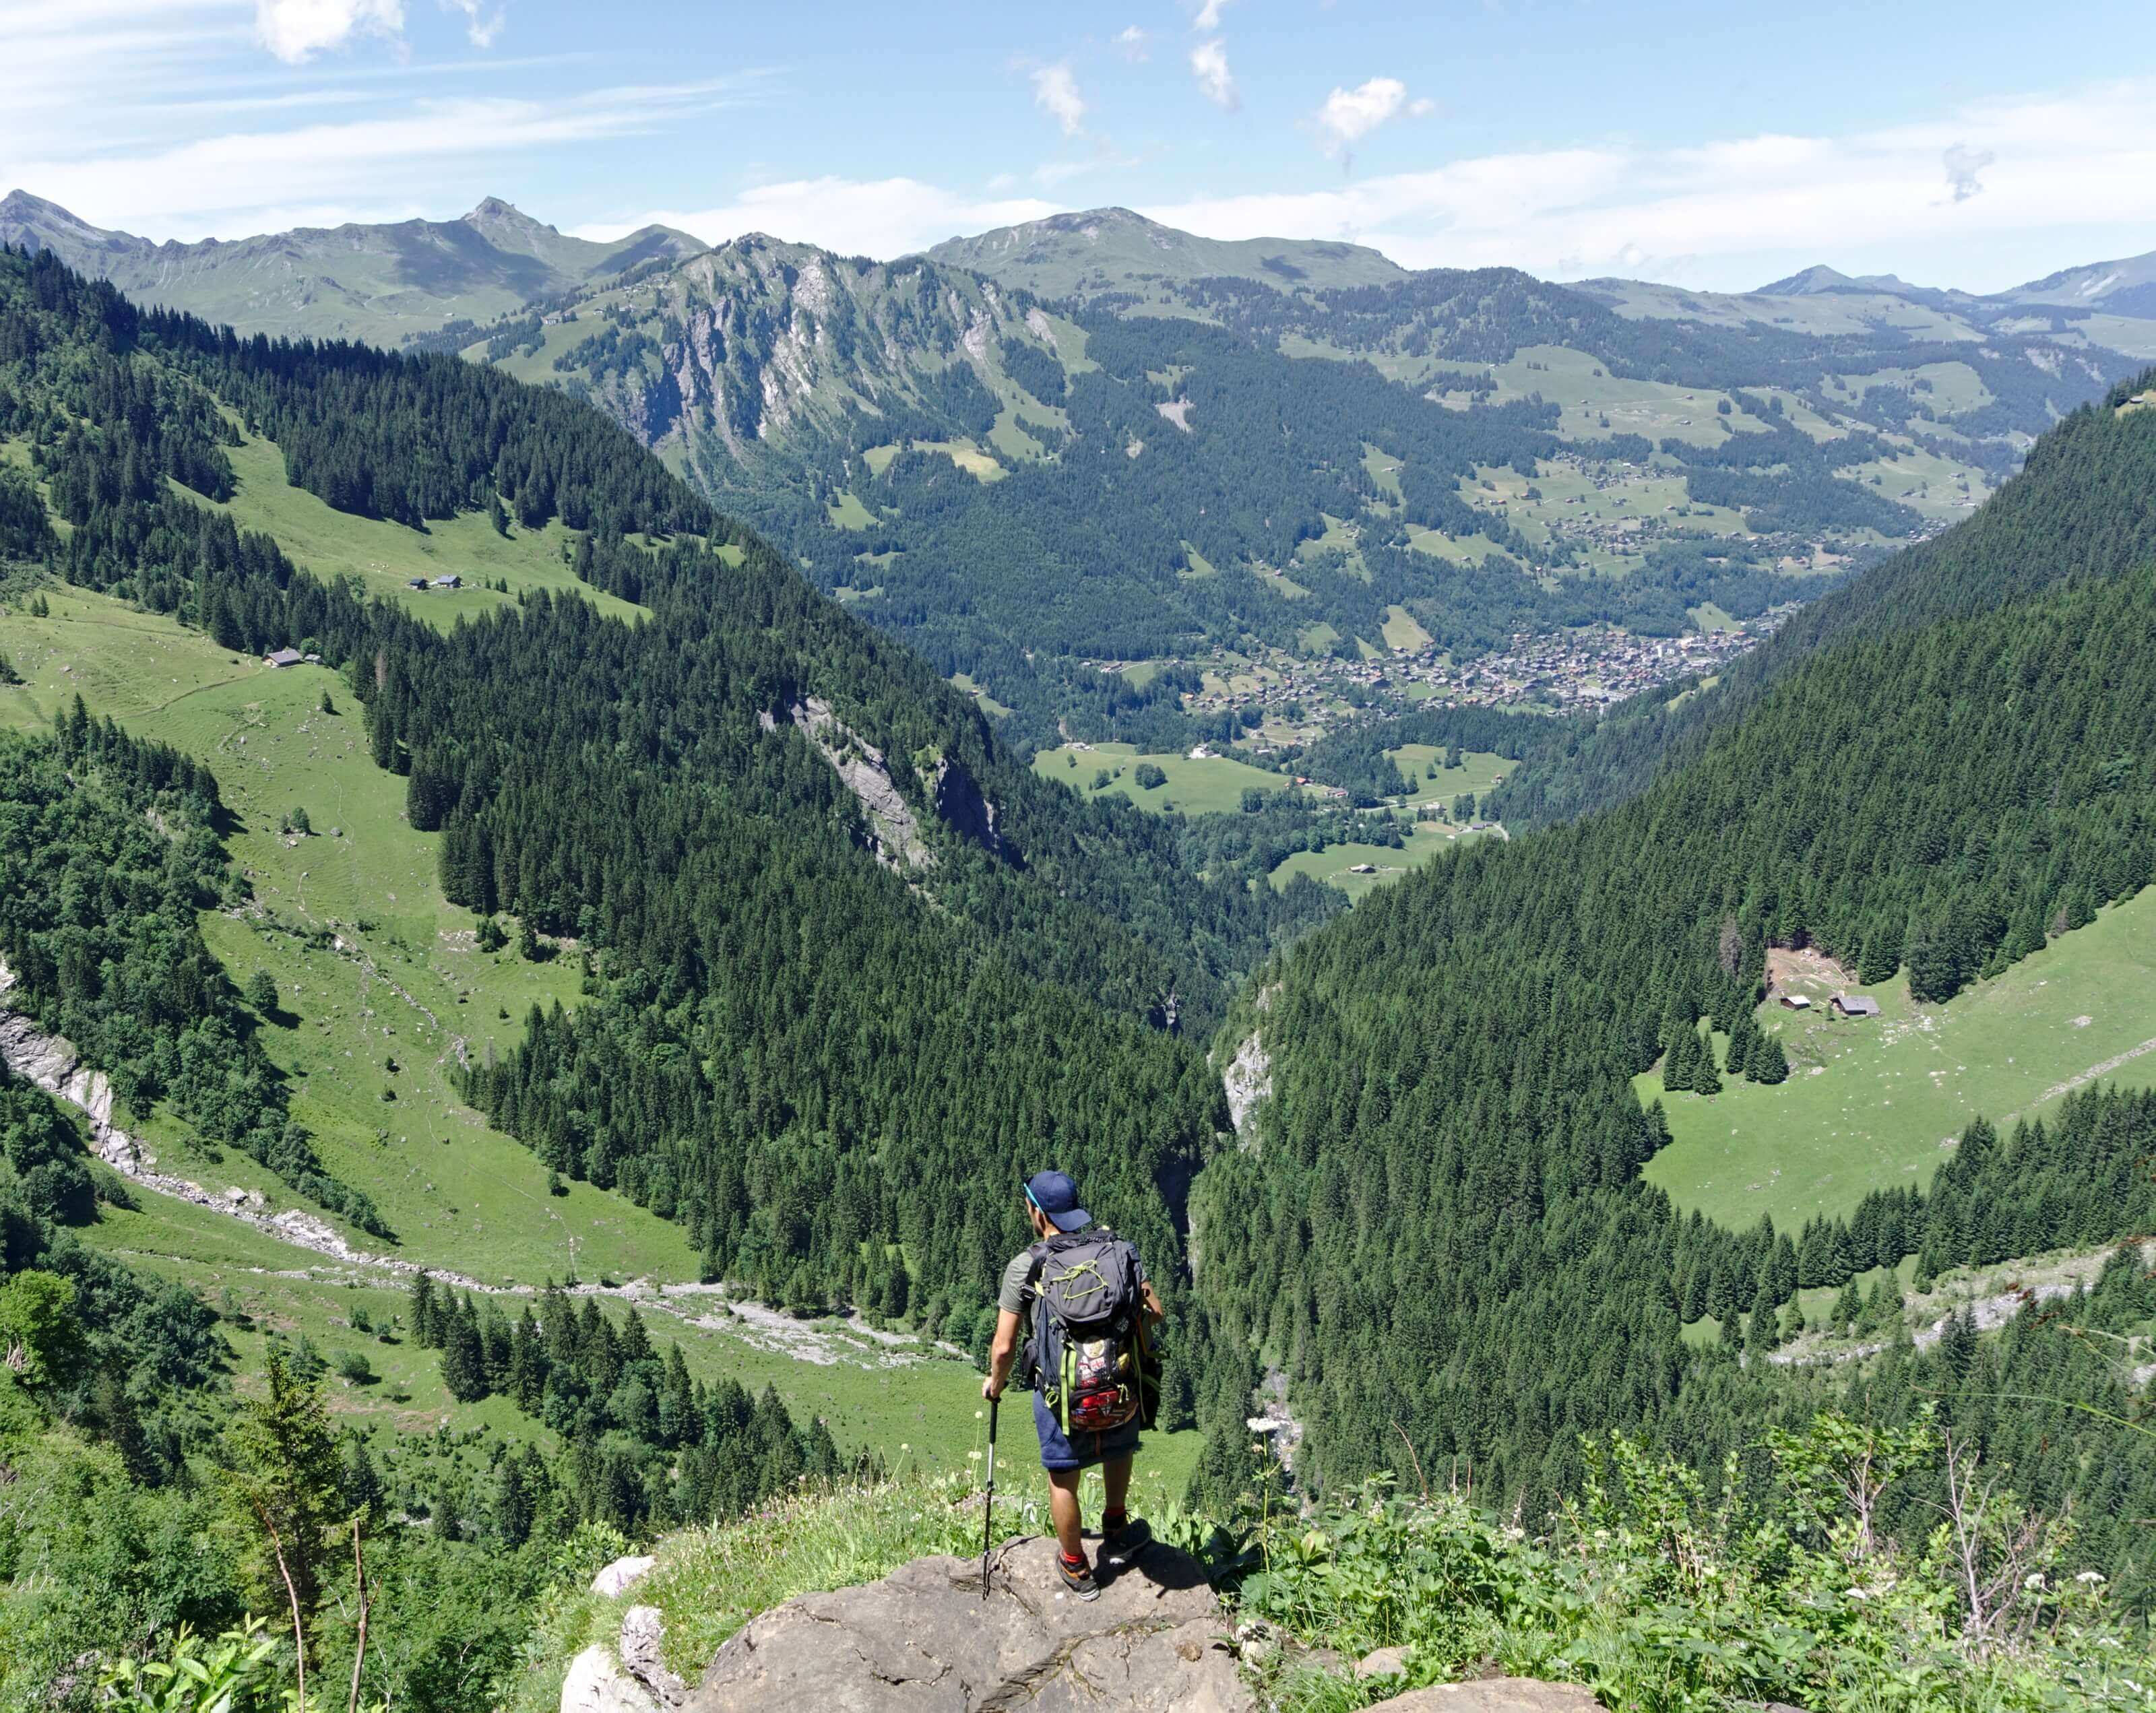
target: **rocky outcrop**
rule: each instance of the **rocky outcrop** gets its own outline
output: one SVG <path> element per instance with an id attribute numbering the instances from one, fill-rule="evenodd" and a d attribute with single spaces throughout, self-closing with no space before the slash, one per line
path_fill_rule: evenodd
<path id="1" fill-rule="evenodd" d="M 640 1605 L 631 1608 L 624 1616 L 619 1637 L 619 1656 L 624 1667 L 663 1708 L 681 1707 L 690 1694 L 688 1685 L 664 1664 L 663 1653 L 665 1629 L 662 1613 L 656 1607 Z"/>
<path id="2" fill-rule="evenodd" d="M 928 779 L 935 809 L 939 819 L 960 835 L 998 857 L 1008 855 L 998 827 L 997 811 L 964 765 L 946 756 L 937 761 Z"/>
<path id="3" fill-rule="evenodd" d="M 822 699 L 810 696 L 790 709 L 792 720 L 818 746 L 860 804 L 878 859 L 896 869 L 921 869 L 934 866 L 935 854 L 921 836 L 917 819 L 892 777 L 882 751 L 846 727 Z"/>
<path id="4" fill-rule="evenodd" d="M 1136 1713 L 1249 1713 L 1256 1705 L 1223 1640 L 1219 1607 L 1195 1560 L 1159 1543 L 1104 1583 L 1099 1600 L 1083 1603 L 1060 1587 L 1050 1540 L 1009 1541 L 995 1555 L 988 1596 L 983 1598 L 980 1561 L 946 1557 L 917 1560 L 874 1584 L 797 1598 L 752 1621 L 722 1647 L 686 1705 L 690 1713 L 772 1713 L 810 1708 L 843 1713 L 974 1713 L 1023 1708 L 1032 1713 L 1126 1709 Z"/>
<path id="5" fill-rule="evenodd" d="M 1255 1028 L 1240 1045 L 1223 1074 L 1223 1085 L 1231 1122 L 1239 1137 L 1244 1136 L 1248 1121 L 1257 1105 L 1272 1094 L 1271 1063 L 1263 1047 L 1259 1032 Z M 1245 1146 L 1255 1139 L 1254 1135 L 1245 1140 Z"/>
<path id="6" fill-rule="evenodd" d="M 613 1561 L 596 1572 L 590 1585 L 589 1592 L 595 1596 L 609 1598 L 618 1598 L 625 1593 L 648 1574 L 655 1562 L 652 1555 L 630 1555 Z"/>
<path id="7" fill-rule="evenodd" d="M 573 1659 L 565 1676 L 560 1704 L 561 1713 L 660 1713 L 657 1702 L 619 1662 L 611 1649 L 600 1644 L 586 1649 Z"/>

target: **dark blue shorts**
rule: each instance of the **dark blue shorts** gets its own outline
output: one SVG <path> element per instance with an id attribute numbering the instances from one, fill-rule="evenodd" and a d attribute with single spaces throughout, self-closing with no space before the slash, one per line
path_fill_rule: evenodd
<path id="1" fill-rule="evenodd" d="M 1040 1445 L 1041 1463 L 1045 1469 L 1057 1472 L 1082 1470 L 1132 1454 L 1140 1448 L 1141 1419 L 1136 1413 L 1122 1428 L 1100 1433 L 1079 1432 L 1074 1440 L 1066 1437 L 1039 1392 L 1032 1394 L 1033 1411 Z"/>

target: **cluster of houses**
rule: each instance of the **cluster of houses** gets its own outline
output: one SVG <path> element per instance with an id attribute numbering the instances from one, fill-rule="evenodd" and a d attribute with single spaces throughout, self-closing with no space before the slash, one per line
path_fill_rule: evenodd
<path id="1" fill-rule="evenodd" d="M 315 653 L 304 653 L 287 648 L 271 651 L 263 658 L 263 665 L 272 669 L 281 669 L 302 664 L 321 664 L 321 655 Z"/>
<path id="2" fill-rule="evenodd" d="M 429 589 L 456 589 L 461 587 L 461 577 L 452 573 L 429 579 L 425 577 L 417 577 L 408 580 L 408 586 L 413 590 L 424 592 Z"/>

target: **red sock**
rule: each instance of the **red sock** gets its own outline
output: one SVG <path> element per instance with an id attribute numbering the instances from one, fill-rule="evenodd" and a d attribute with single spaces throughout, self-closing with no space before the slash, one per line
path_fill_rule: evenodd
<path id="1" fill-rule="evenodd" d="M 1086 1567 L 1086 1562 L 1082 1552 L 1075 1555 L 1063 1553 L 1059 1554 L 1064 1564 L 1074 1569 L 1083 1570 Z"/>

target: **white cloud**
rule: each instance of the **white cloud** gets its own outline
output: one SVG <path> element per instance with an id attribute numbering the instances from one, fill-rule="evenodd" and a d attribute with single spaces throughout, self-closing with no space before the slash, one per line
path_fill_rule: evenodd
<path id="1" fill-rule="evenodd" d="M 693 211 L 651 211 L 623 220 L 593 223 L 577 229 L 577 235 L 608 240 L 653 221 L 676 226 L 716 244 L 751 231 L 762 231 L 783 239 L 814 244 L 842 253 L 887 259 L 925 249 L 946 238 L 1040 218 L 1059 211 L 1060 204 L 1031 197 L 977 198 L 906 177 L 867 181 L 826 177 L 758 186 L 719 206 Z"/>
<path id="2" fill-rule="evenodd" d="M 323 49 L 340 47 L 357 36 L 371 33 L 394 37 L 402 32 L 404 19 L 402 0 L 257 0 L 256 24 L 258 38 L 275 57 L 291 64 L 301 63 Z"/>
<path id="3" fill-rule="evenodd" d="M 1144 62 L 1149 56 L 1150 37 L 1147 32 L 1133 24 L 1127 27 L 1112 38 L 1112 44 L 1126 59 L 1134 63 Z"/>
<path id="4" fill-rule="evenodd" d="M 1407 107 L 1407 86 L 1397 78 L 1375 76 L 1353 90 L 1336 86 L 1314 115 L 1322 145 L 1328 153 L 1341 154 Z"/>
<path id="5" fill-rule="evenodd" d="M 1978 177 L 1983 170 L 1994 163 L 1997 156 L 1989 150 L 1973 149 L 1958 141 L 1943 151 L 1942 158 L 1953 201 L 1961 203 L 1979 193 L 1984 187 Z"/>
<path id="6" fill-rule="evenodd" d="M 1223 14 L 1232 0 L 1202 0 L 1192 26 L 1194 33 L 1202 34 L 1209 33 L 1219 29 Z"/>
<path id="7" fill-rule="evenodd" d="M 621 86 L 549 100 L 467 96 L 412 101 L 384 116 L 274 131 L 229 132 L 161 146 L 83 156 L 14 158 L 6 169 L 13 181 L 97 223 L 159 238 L 235 237 L 278 228 L 299 217 L 317 224 L 346 218 L 403 218 L 423 204 L 444 215 L 459 211 L 439 207 L 445 178 L 545 147 L 647 133 L 735 105 L 739 82 L 721 79 L 675 85 Z"/>
<path id="8" fill-rule="evenodd" d="M 1202 92 L 1206 97 L 1224 110 L 1234 110 L 1240 106 L 1240 93 L 1227 60 L 1224 41 L 1216 38 L 1202 43 L 1192 49 L 1189 58 L 1190 67 Z"/>
<path id="9" fill-rule="evenodd" d="M 490 11 L 480 0 L 439 0 L 444 8 L 461 13 L 465 18 L 468 39 L 473 46 L 483 50 L 490 49 L 506 26 L 507 0 L 502 0 Z"/>
<path id="10" fill-rule="evenodd" d="M 1031 74 L 1035 105 L 1056 120 L 1065 136 L 1075 136 L 1081 131 L 1087 107 L 1072 72 L 1066 62 L 1034 69 Z"/>
<path id="11" fill-rule="evenodd" d="M 1515 265 L 1553 278 L 1658 272 L 1702 288 L 1742 289 L 1812 260 L 1943 278 L 1974 290 L 1999 290 L 2072 260 L 2130 244 L 2143 249 L 2156 216 L 2156 141 L 2142 121 L 2156 92 L 2145 80 L 1974 105 L 1941 117 L 1837 137 L 1768 135 L 1659 151 L 1616 145 L 1487 156 L 1309 192 L 1257 192 L 1147 205 L 1142 211 L 1166 223 L 1220 238 L 1284 235 L 1342 238 L 1374 245 L 1409 267 Z M 1958 149 L 1948 166 L 1983 172 L 1982 195 L 1941 194 L 1941 162 Z"/>

